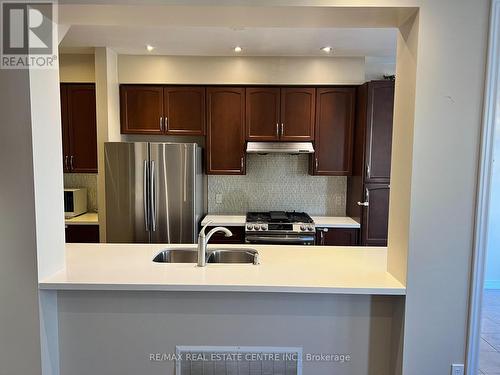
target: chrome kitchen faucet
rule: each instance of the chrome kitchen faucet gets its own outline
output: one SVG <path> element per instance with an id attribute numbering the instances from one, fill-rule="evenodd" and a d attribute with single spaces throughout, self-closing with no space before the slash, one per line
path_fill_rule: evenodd
<path id="1" fill-rule="evenodd" d="M 198 238 L 198 247 L 197 266 L 202 267 L 206 266 L 206 250 L 207 244 L 212 235 L 219 231 L 224 233 L 226 237 L 232 236 L 232 232 L 228 229 L 224 227 L 217 227 L 210 230 L 205 236 L 205 230 L 210 223 L 213 221 L 209 221 L 200 231 Z"/>

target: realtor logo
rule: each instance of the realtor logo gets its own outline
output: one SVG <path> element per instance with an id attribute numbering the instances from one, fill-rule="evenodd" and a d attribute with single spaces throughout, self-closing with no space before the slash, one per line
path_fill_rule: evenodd
<path id="1" fill-rule="evenodd" d="M 54 55 L 53 48 L 54 35 L 53 4 L 49 2 L 2 2 L 2 53 L 1 64 L 2 68 L 28 68 L 32 67 L 43 68 L 52 67 L 57 56 Z"/>

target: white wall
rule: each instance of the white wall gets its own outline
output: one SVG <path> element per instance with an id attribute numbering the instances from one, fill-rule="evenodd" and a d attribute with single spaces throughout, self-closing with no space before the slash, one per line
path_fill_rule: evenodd
<path id="1" fill-rule="evenodd" d="M 112 49 L 100 47 L 95 49 L 95 64 L 97 120 L 98 173 L 97 186 L 100 238 L 100 242 L 106 242 L 106 226 L 105 183 L 105 170 L 104 143 L 108 141 L 121 141 L 119 109 L 119 91 L 118 76 L 117 55 Z"/>
<path id="2" fill-rule="evenodd" d="M 364 82 L 364 58 L 306 57 L 200 57 L 125 55 L 120 55 L 118 59 L 119 83 L 156 83 L 187 84 L 191 83 L 200 84 L 358 84 Z"/>
<path id="3" fill-rule="evenodd" d="M 396 75 L 396 58 L 388 57 L 374 57 L 366 56 L 365 59 L 365 81 L 378 80 L 383 79 L 384 75 Z"/>
<path id="4" fill-rule="evenodd" d="M 403 369 L 405 375 L 427 374 L 432 375 L 449 374 L 451 363 L 463 363 L 465 359 L 469 290 L 475 212 L 479 143 L 480 138 L 489 9 L 490 1 L 447 0 L 443 1 L 422 1 L 418 19 L 418 48 L 409 50 L 416 60 L 415 110 L 412 153 L 411 174 L 408 237 L 407 288 Z M 391 215 L 397 212 L 393 209 L 398 203 L 391 198 Z M 396 215 L 391 221 L 392 225 L 400 218 L 407 219 Z"/>
<path id="5" fill-rule="evenodd" d="M 174 375 L 174 361 L 159 362 L 149 362 L 149 353 L 175 353 L 175 345 L 263 346 L 302 347 L 305 353 L 340 353 L 352 355 L 350 363 L 336 363 L 332 361 L 304 361 L 304 375 L 392 375 L 395 364 L 389 348 L 400 345 L 401 327 L 398 323 L 401 313 L 399 307 L 403 302 L 403 298 L 396 296 L 339 295 L 290 293 L 149 292 L 61 291 L 59 304 L 61 353 L 61 375 L 113 374 Z"/>
<path id="6" fill-rule="evenodd" d="M 33 143 L 32 145 L 36 212 L 36 228 L 38 259 L 38 277 L 41 279 L 61 269 L 64 263 L 64 216 L 63 191 L 62 139 L 60 107 L 59 70 L 30 70 L 30 78 L 31 118 Z"/>
<path id="7" fill-rule="evenodd" d="M 90 82 L 95 82 L 95 70 L 94 55 L 90 54 L 59 54 L 59 66 L 60 82 L 81 82 L 85 83 Z"/>
<path id="8" fill-rule="evenodd" d="M 2 114 L 0 144 L 0 299 L 0 375 L 18 374 L 29 375 L 40 375 L 41 355 L 39 328 L 37 278 L 37 257 L 35 223 L 35 207 L 30 106 L 29 87 L 29 73 L 25 70 L 0 70 L 0 79 L 2 86 L 0 93 L 0 113 Z"/>

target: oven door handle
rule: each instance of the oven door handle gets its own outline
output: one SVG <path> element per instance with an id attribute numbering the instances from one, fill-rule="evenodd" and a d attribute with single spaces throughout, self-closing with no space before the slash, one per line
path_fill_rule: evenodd
<path id="1" fill-rule="evenodd" d="M 305 242 L 310 242 L 314 243 L 316 237 L 312 236 L 305 236 L 283 237 L 276 236 L 254 235 L 246 235 L 246 242 L 257 243 L 284 243 L 297 244 L 301 244 Z"/>

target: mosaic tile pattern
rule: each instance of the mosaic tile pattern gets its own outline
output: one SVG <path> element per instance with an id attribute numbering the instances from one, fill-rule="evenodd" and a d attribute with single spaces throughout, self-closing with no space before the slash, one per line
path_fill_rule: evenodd
<path id="1" fill-rule="evenodd" d="M 287 210 L 305 211 L 311 215 L 345 216 L 346 208 L 347 177 L 337 177 L 313 176 L 308 174 L 308 155 L 254 155 L 247 155 L 247 174 L 243 176 L 208 176 L 208 212 L 215 214 L 241 214 L 250 211 Z M 216 203 L 218 193 L 222 199 L 222 203 Z"/>
<path id="2" fill-rule="evenodd" d="M 87 188 L 87 202 L 88 210 L 95 212 L 97 211 L 97 174 L 71 173 L 64 173 L 64 188 Z"/>

